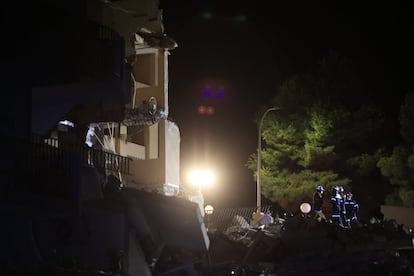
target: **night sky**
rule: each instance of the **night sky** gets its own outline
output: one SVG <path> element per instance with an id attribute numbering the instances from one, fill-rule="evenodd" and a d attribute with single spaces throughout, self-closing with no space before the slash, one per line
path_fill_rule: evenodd
<path id="1" fill-rule="evenodd" d="M 367 85 L 367 91 L 374 100 L 386 103 L 387 108 L 394 111 L 398 109 L 405 93 L 412 91 L 413 38 L 411 26 L 413 20 L 410 16 L 408 6 L 393 2 L 388 4 L 375 2 L 371 5 L 352 4 L 347 0 L 346 5 L 329 2 L 317 5 L 313 1 L 306 4 L 294 1 L 261 1 L 257 2 L 229 1 L 167 1 L 160 1 L 164 16 L 165 33 L 177 41 L 179 47 L 171 51 L 169 66 L 170 117 L 179 125 L 181 134 L 181 179 L 185 181 L 187 169 L 195 165 L 205 164 L 217 170 L 217 180 L 214 187 L 204 190 L 206 202 L 220 206 L 254 206 L 256 189 L 252 173 L 244 166 L 250 154 L 257 150 L 257 127 L 254 121 L 260 105 L 267 105 L 281 83 L 293 74 L 304 72 L 332 49 L 353 60 L 355 69 Z M 197 109 L 202 103 L 216 108 L 213 115 L 199 115 Z M 205 98 L 206 89 L 211 92 L 210 97 L 220 92 L 221 98 Z"/>

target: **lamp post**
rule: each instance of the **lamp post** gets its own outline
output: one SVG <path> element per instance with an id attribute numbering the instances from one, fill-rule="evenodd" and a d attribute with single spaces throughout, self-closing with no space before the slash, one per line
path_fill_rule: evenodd
<path id="1" fill-rule="evenodd" d="M 210 218 L 210 217 L 213 213 L 214 209 L 213 206 L 209 205 L 206 205 L 204 209 L 205 211 L 206 216 L 207 214 L 207 231 L 209 230 Z"/>
<path id="2" fill-rule="evenodd" d="M 262 125 L 266 115 L 271 111 L 275 111 L 279 109 L 280 108 L 275 107 L 271 107 L 266 110 L 263 115 L 259 124 L 258 136 L 258 140 L 257 165 L 257 213 L 261 213 L 261 139 Z"/>

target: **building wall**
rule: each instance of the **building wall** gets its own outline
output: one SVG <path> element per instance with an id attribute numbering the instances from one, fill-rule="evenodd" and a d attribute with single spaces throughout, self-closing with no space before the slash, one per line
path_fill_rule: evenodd
<path id="1" fill-rule="evenodd" d="M 384 220 L 396 220 L 398 224 L 402 224 L 408 227 L 414 228 L 414 208 L 410 208 L 397 206 L 381 205 L 381 211 L 384 216 Z"/>
<path id="2" fill-rule="evenodd" d="M 167 73 L 168 69 L 167 64 L 168 55 L 166 50 L 160 48 L 159 50 L 144 54 L 138 54 L 136 61 L 134 64 L 133 72 L 135 80 L 135 97 L 133 93 L 131 101 L 132 106 L 136 107 L 140 105 L 145 101 L 148 101 L 150 97 L 156 97 L 158 106 L 163 108 L 168 114 L 168 99 L 166 91 L 167 87 Z"/>
<path id="3" fill-rule="evenodd" d="M 120 155 L 137 159 L 145 160 L 145 148 L 143 145 L 139 145 L 134 143 L 123 141 L 119 139 L 118 138 L 117 143 L 119 149 L 118 151 Z"/>
<path id="4" fill-rule="evenodd" d="M 166 130 L 165 128 L 166 133 L 165 135 L 166 139 L 165 143 L 166 151 L 165 149 L 166 159 L 165 167 L 166 175 L 166 187 L 164 187 L 164 192 L 167 194 L 175 194 L 179 191 L 180 175 L 180 132 L 178 126 L 173 122 L 167 121 Z"/>
<path id="5" fill-rule="evenodd" d="M 158 1 L 152 0 L 142 0 L 136 1 L 130 0 L 118 1 L 110 3 L 103 3 L 103 1 L 97 0 L 88 0 L 88 17 L 102 24 L 115 30 L 124 37 L 126 41 L 130 41 L 133 33 L 137 31 L 142 27 L 144 27 L 154 32 L 163 33 L 162 16 L 161 12 L 158 8 Z M 136 53 L 131 43 L 126 44 L 126 50 L 127 56 Z"/>
<path id="6" fill-rule="evenodd" d="M 128 183 L 140 187 L 164 189 L 165 184 L 169 187 L 165 193 L 172 194 L 178 192 L 179 182 L 179 152 L 180 136 L 178 128 L 175 124 L 166 120 L 168 113 L 168 59 L 169 51 L 163 48 L 146 46 L 136 48 L 132 40 L 134 34 L 144 28 L 155 33 L 163 33 L 162 11 L 158 9 L 158 0 L 145 0 L 135 1 L 129 0 L 104 3 L 98 0 L 88 0 L 88 17 L 93 20 L 116 31 L 125 39 L 126 58 L 131 66 L 132 86 L 131 102 L 127 105 L 132 108 L 142 107 L 151 97 L 155 97 L 157 104 L 157 108 L 162 110 L 163 115 L 161 120 L 149 126 L 137 126 L 127 127 L 124 135 L 116 136 L 115 147 L 116 153 L 130 157 L 134 160 L 130 164 L 130 174 L 122 178 Z M 141 134 L 137 133 L 143 129 Z"/>
<path id="7" fill-rule="evenodd" d="M 155 137 L 152 139 L 148 138 L 144 139 L 149 143 L 146 143 L 146 155 L 144 160 L 134 160 L 130 166 L 130 174 L 132 175 L 132 179 L 141 187 L 161 187 L 165 182 L 165 140 L 165 124 L 166 120 L 161 120 L 158 124 L 158 143 L 151 145 L 158 147 L 158 158 L 154 158 L 150 159 L 148 155 L 149 151 L 151 140 L 153 144 L 155 141 Z M 148 131 L 148 127 L 146 130 Z"/>
<path id="8" fill-rule="evenodd" d="M 158 158 L 148 158 L 152 156 L 146 154 L 146 158 L 141 160 L 136 159 L 131 163 L 130 170 L 130 176 L 126 176 L 126 180 L 138 188 L 144 188 L 151 189 L 155 188 L 163 190 L 164 193 L 172 195 L 177 193 L 179 188 L 180 174 L 179 175 L 180 153 L 180 135 L 178 127 L 176 124 L 167 120 L 161 120 L 158 124 L 158 143 L 156 143 L 155 139 L 152 139 L 152 145 L 158 147 Z"/>

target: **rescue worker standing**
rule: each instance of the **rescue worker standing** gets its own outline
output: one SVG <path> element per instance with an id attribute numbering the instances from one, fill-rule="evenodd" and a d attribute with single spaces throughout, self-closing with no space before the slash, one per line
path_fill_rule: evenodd
<path id="1" fill-rule="evenodd" d="M 358 224 L 358 218 L 359 206 L 355 199 L 353 199 L 353 195 L 351 192 L 347 192 L 349 193 L 346 193 L 346 198 L 344 202 L 345 209 L 346 213 L 346 227 L 351 228 L 351 226 Z"/>
<path id="2" fill-rule="evenodd" d="M 339 192 L 339 187 L 337 186 L 333 186 L 332 189 L 332 194 L 330 200 L 332 208 L 331 219 L 332 223 L 342 226 L 343 226 L 342 215 L 341 217 L 342 209 L 342 200 L 343 200 Z"/>
<path id="3" fill-rule="evenodd" d="M 340 198 L 340 214 L 342 225 L 340 226 L 345 226 L 346 224 L 346 214 L 345 203 L 346 197 L 344 188 L 342 186 L 338 186 L 338 191 Z"/>
<path id="4" fill-rule="evenodd" d="M 326 221 L 326 218 L 323 212 L 322 213 L 322 208 L 324 197 L 324 191 L 325 191 L 324 187 L 319 185 L 319 186 L 316 187 L 316 191 L 313 196 L 313 205 L 314 219 L 318 219 L 316 220 L 321 221 L 323 220 Z"/>

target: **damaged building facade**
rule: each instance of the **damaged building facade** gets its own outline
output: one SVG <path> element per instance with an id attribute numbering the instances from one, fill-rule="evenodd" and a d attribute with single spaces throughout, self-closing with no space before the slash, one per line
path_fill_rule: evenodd
<path id="1" fill-rule="evenodd" d="M 116 175 L 124 185 L 139 188 L 143 187 L 161 190 L 166 194 L 173 195 L 177 194 L 179 189 L 179 150 L 180 136 L 178 126 L 168 119 L 168 60 L 169 50 L 176 47 L 176 43 L 163 33 L 162 12 L 152 0 L 146 1 L 127 1 L 119 2 L 86 1 L 81 15 L 74 15 L 66 21 L 70 30 L 61 32 L 60 43 L 71 46 L 52 46 L 62 50 L 61 55 L 70 55 L 55 65 L 66 67 L 64 60 L 68 59 L 69 67 L 75 68 L 65 83 L 60 82 L 55 85 L 38 85 L 32 89 L 32 132 L 44 139 L 49 138 L 49 144 L 58 148 L 65 143 L 82 145 L 86 141 L 89 147 L 117 155 L 120 158 L 105 158 L 105 163 L 116 162 L 110 168 L 128 166 L 128 171 L 121 167 Z M 62 126 L 62 122 L 73 122 L 71 126 Z M 71 25 L 80 16 L 85 16 L 76 22 L 78 27 Z M 66 68 L 58 73 L 68 74 Z"/>
<path id="2" fill-rule="evenodd" d="M 252 275 L 276 273 L 283 275 L 351 275 L 353 268 L 361 268 L 361 276 L 373 271 L 395 271 L 413 269 L 405 260 L 413 260 L 412 232 L 406 233 L 396 223 L 375 224 L 353 229 L 341 229 L 329 223 L 319 223 L 299 214 L 286 220 L 273 218 L 261 226 L 250 220 L 257 207 L 215 211 L 207 215 L 208 233 L 204 223 L 203 210 L 198 204 L 180 196 L 180 135 L 178 126 L 169 119 L 168 92 L 168 56 L 178 44 L 164 33 L 162 13 L 156 0 L 125 1 L 78 0 L 62 2 L 45 0 L 28 3 L 27 27 L 30 31 L 16 32 L 17 61 L 13 64 L 2 63 L 3 72 L 13 71 L 13 75 L 3 83 L 1 118 L 5 121 L 1 132 L 4 144 L 3 148 L 0 210 L 2 221 L 0 232 L 0 274 L 13 275 Z"/>
<path id="3" fill-rule="evenodd" d="M 19 68 L 13 77 L 20 81 L 10 85 L 16 93 L 5 97 L 4 103 L 9 103 L 2 112 L 8 127 L 2 134 L 5 139 L 7 160 L 2 161 L 5 178 L 1 186 L 1 209 L 4 225 L 0 233 L 2 246 L 0 266 L 5 273 L 42 272 L 60 275 L 67 273 L 116 273 L 128 275 L 151 275 L 155 273 L 166 273 L 170 270 L 203 270 L 209 245 L 204 219 L 197 204 L 178 196 L 180 185 L 180 134 L 178 126 L 169 119 L 168 94 L 168 55 L 178 44 L 164 33 L 162 13 L 156 0 L 123 1 L 78 0 L 69 2 L 47 1 L 31 3 L 27 26 L 30 30 L 30 39 L 18 37 L 17 50 L 22 53 L 12 68 Z M 28 74 L 23 79 L 23 67 Z"/>
<path id="4" fill-rule="evenodd" d="M 177 46 L 176 42 L 165 34 L 162 19 L 162 11 L 158 9 L 157 1 L 150 0 L 146 1 L 127 1 L 120 3 L 110 3 L 104 4 L 100 1 L 88 1 L 88 17 L 113 30 L 124 40 L 124 57 L 130 72 L 127 72 L 131 85 L 124 109 L 122 121 L 117 124 L 99 124 L 103 133 L 103 147 L 133 160 L 130 165 L 130 174 L 121 179 L 130 186 L 161 189 L 167 195 L 177 195 L 179 188 L 179 156 L 180 136 L 178 126 L 168 119 L 168 59 L 169 51 Z"/>

